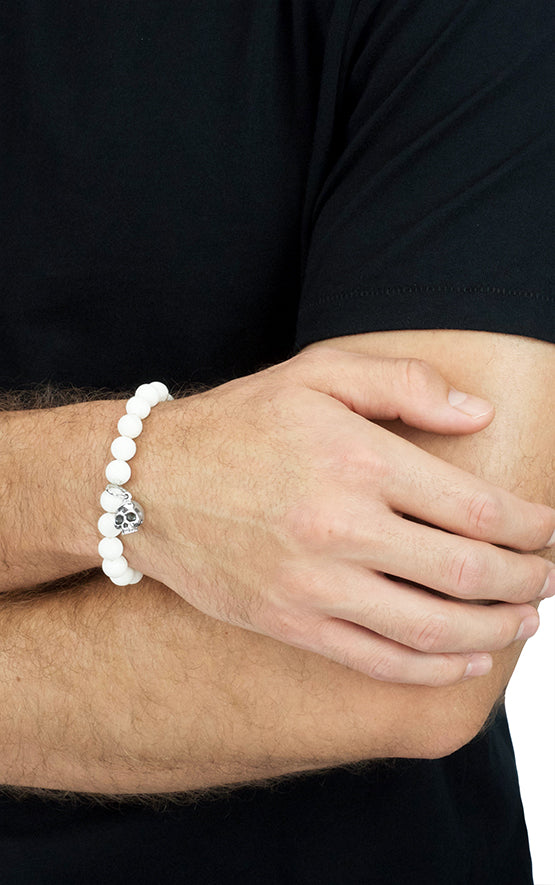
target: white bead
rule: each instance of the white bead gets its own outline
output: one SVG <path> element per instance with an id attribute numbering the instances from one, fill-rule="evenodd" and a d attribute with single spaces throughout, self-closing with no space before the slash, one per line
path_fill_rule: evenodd
<path id="1" fill-rule="evenodd" d="M 139 386 L 135 392 L 135 396 L 146 400 L 152 408 L 160 402 L 161 398 L 157 388 L 149 383 L 146 383 Z"/>
<path id="2" fill-rule="evenodd" d="M 100 497 L 100 504 L 103 510 L 109 513 L 115 513 L 119 506 L 121 506 L 121 502 L 113 495 L 104 490 Z"/>
<path id="3" fill-rule="evenodd" d="M 130 460 L 136 453 L 137 447 L 135 441 L 130 438 L 121 436 L 114 439 L 111 445 L 111 452 L 115 459 L 126 461 Z"/>
<path id="4" fill-rule="evenodd" d="M 128 400 L 126 404 L 126 412 L 137 416 L 142 419 L 146 418 L 150 413 L 151 407 L 147 400 L 144 399 L 135 395 Z"/>
<path id="5" fill-rule="evenodd" d="M 119 485 L 115 485 L 111 482 L 105 489 L 100 498 L 100 503 L 103 509 L 104 510 L 109 513 L 115 513 L 120 506 L 128 499 L 129 493 Z"/>
<path id="6" fill-rule="evenodd" d="M 169 393 L 168 387 L 162 382 L 158 381 L 153 381 L 155 382 L 150 382 L 150 386 L 154 387 L 158 391 L 160 402 L 166 401 L 168 399 Z"/>
<path id="7" fill-rule="evenodd" d="M 170 394 L 168 394 L 167 401 L 173 401 L 174 399 L 174 397 Z"/>
<path id="8" fill-rule="evenodd" d="M 121 436 L 128 437 L 133 439 L 139 436 L 143 428 L 143 424 L 141 419 L 138 415 L 132 414 L 126 414 L 121 417 L 118 423 L 117 428 Z"/>
<path id="9" fill-rule="evenodd" d="M 121 530 L 115 526 L 113 513 L 105 513 L 98 519 L 98 531 L 105 537 L 110 538 L 114 538 L 119 535 Z"/>
<path id="10" fill-rule="evenodd" d="M 104 559 L 102 563 L 102 571 L 109 577 L 117 578 L 123 575 L 128 567 L 128 562 L 124 556 L 121 556 L 114 560 Z"/>
<path id="11" fill-rule="evenodd" d="M 132 579 L 128 582 L 131 584 L 135 584 L 139 582 L 142 579 L 143 575 L 140 571 L 133 569 L 134 574 Z"/>
<path id="12" fill-rule="evenodd" d="M 120 460 L 111 461 L 106 468 L 105 474 L 109 482 L 118 485 L 123 485 L 128 481 L 131 475 L 131 470 L 130 466 L 126 461 Z"/>
<path id="13" fill-rule="evenodd" d="M 111 582 L 118 586 L 125 586 L 131 583 L 133 578 L 135 574 L 135 570 L 128 566 L 124 573 L 120 576 L 116 577 L 110 576 Z"/>
<path id="14" fill-rule="evenodd" d="M 123 544 L 119 538 L 111 538 L 105 537 L 99 542 L 98 551 L 102 559 L 109 560 L 115 560 L 123 554 Z"/>

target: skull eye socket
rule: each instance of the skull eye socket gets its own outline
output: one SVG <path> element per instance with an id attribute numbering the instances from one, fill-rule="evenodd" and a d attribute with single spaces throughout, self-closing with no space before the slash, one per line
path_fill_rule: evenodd
<path id="1" fill-rule="evenodd" d="M 133 512 L 131 512 L 127 514 L 127 519 L 131 522 L 135 521 L 136 519 L 137 518 L 135 513 Z"/>
<path id="2" fill-rule="evenodd" d="M 123 515 L 119 514 L 115 516 L 115 525 L 119 527 L 123 525 L 124 519 Z"/>

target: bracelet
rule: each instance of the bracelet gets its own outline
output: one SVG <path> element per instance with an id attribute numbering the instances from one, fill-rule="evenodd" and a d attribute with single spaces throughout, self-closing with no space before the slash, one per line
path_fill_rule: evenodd
<path id="1" fill-rule="evenodd" d="M 103 537 L 98 546 L 99 553 L 102 558 L 102 570 L 115 585 L 122 586 L 137 583 L 144 576 L 141 572 L 130 567 L 123 553 L 123 544 L 118 536 L 137 532 L 144 519 L 144 513 L 141 507 L 122 485 L 130 480 L 131 470 L 128 462 L 136 453 L 136 439 L 142 431 L 144 418 L 148 417 L 152 408 L 160 402 L 173 400 L 166 385 L 161 382 L 156 381 L 138 386 L 134 396 L 126 402 L 126 414 L 121 417 L 117 426 L 120 435 L 111 443 L 111 452 L 115 460 L 111 461 L 106 468 L 106 477 L 109 483 L 99 499 L 104 512 L 98 521 L 98 529 Z"/>

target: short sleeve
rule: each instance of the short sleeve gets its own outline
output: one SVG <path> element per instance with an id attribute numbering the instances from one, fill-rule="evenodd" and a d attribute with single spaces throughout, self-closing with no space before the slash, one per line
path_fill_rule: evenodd
<path id="1" fill-rule="evenodd" d="M 321 121 L 315 135 L 313 165 L 307 191 L 304 229 L 305 251 L 296 343 L 299 348 L 319 339 L 370 331 L 446 328 L 494 331 L 555 341 L 554 240 L 555 3 L 551 0 L 361 0 L 354 4 L 336 73 L 324 72 L 320 109 Z"/>

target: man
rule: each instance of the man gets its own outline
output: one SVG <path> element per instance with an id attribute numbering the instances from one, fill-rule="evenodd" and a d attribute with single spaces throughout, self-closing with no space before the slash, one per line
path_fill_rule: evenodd
<path id="1" fill-rule="evenodd" d="M 524 883 L 532 879 L 510 740 L 500 700 L 525 638 L 537 629 L 536 602 L 553 591 L 549 548 L 555 529 L 550 461 L 553 442 L 553 333 L 549 90 L 553 13 L 547 3 L 325 2 L 255 4 L 247 1 L 124 8 L 9 7 L 10 66 L 6 100 L 10 137 L 3 154 L 6 202 L 3 388 L 40 387 L 35 395 L 7 398 L 2 430 L 3 524 L 3 782 L 0 852 L 6 882 L 351 882 Z M 156 378 L 167 383 L 177 400 L 156 405 L 137 441 L 129 488 L 145 510 L 145 524 L 123 544 L 130 563 L 146 575 L 139 583 L 117 589 L 96 567 L 102 476 L 124 404 L 115 394 Z M 66 385 L 104 389 L 104 394 L 63 406 Z M 177 396 L 181 385 L 197 385 L 190 397 Z"/>

